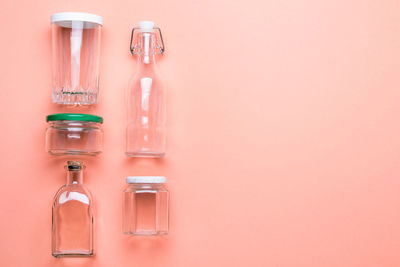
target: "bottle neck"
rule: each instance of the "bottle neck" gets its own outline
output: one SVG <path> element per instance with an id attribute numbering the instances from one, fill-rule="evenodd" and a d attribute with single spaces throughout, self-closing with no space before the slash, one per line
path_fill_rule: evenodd
<path id="1" fill-rule="evenodd" d="M 156 64 L 155 55 L 151 55 L 147 58 L 143 55 L 139 55 L 138 58 L 138 64 L 140 68 L 154 68 Z"/>
<path id="2" fill-rule="evenodd" d="M 155 58 L 156 52 L 156 41 L 154 33 L 143 32 L 145 33 L 140 33 L 138 36 L 138 64 L 142 67 L 146 68 L 150 67 L 154 67 L 154 66 L 156 62 Z"/>
<path id="3" fill-rule="evenodd" d="M 67 173 L 67 185 L 76 184 L 82 184 L 83 182 L 83 177 L 82 170 L 68 170 Z"/>

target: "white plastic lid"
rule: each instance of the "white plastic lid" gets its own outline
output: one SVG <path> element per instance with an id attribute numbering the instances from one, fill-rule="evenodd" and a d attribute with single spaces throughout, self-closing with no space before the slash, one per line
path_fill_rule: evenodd
<path id="1" fill-rule="evenodd" d="M 130 184 L 141 183 L 149 183 L 154 184 L 165 183 L 166 181 L 166 177 L 162 176 L 129 176 L 126 178 L 126 182 Z"/>
<path id="2" fill-rule="evenodd" d="M 139 28 L 141 32 L 152 32 L 155 30 L 153 30 L 155 23 L 152 21 L 140 21 L 139 24 Z"/>
<path id="3" fill-rule="evenodd" d="M 71 22 L 82 22 L 83 26 L 81 27 L 86 28 L 93 28 L 100 25 L 101 27 L 103 24 L 103 20 L 101 16 L 94 14 L 79 12 L 62 12 L 58 13 L 54 13 L 51 17 L 51 23 L 53 23 L 59 26 L 63 27 L 72 28 L 74 27 L 74 23 Z"/>

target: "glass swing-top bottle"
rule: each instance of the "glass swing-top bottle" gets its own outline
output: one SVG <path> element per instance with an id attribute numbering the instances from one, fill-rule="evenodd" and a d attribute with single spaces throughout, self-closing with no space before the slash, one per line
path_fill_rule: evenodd
<path id="1" fill-rule="evenodd" d="M 66 166 L 67 172 L 67 183 L 59 189 L 54 198 L 52 210 L 52 255 L 57 258 L 62 257 L 88 257 L 93 256 L 93 220 L 92 201 L 90 193 L 86 187 L 82 184 L 82 172 L 83 166 L 80 161 L 68 161 Z"/>
<path id="2" fill-rule="evenodd" d="M 127 92 L 127 100 L 128 118 L 126 132 L 126 155 L 130 157 L 162 157 L 165 155 L 166 135 L 166 115 L 165 94 L 164 87 L 157 70 L 155 60 L 155 55 L 164 53 L 164 45 L 160 29 L 154 26 L 154 22 L 150 21 L 141 21 L 138 27 L 133 28 L 132 32 L 130 49 L 132 54 L 138 56 L 137 70 L 129 82 L 129 86 Z"/>

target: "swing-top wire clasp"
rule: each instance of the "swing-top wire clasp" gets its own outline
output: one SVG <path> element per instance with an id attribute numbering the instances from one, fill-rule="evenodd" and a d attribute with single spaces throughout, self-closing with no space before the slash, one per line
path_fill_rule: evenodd
<path id="1" fill-rule="evenodd" d="M 159 34 L 156 34 L 156 46 L 155 48 L 156 54 L 163 54 L 165 50 L 164 42 L 163 39 L 161 31 L 159 27 L 155 27 L 152 29 L 157 30 L 155 31 Z M 134 42 L 135 44 L 133 45 L 135 34 L 134 36 L 135 31 L 136 29 L 136 31 L 140 29 L 139 27 L 134 27 L 132 30 L 131 35 L 130 46 L 130 50 L 132 55 L 136 55 L 138 54 L 137 49 L 137 42 Z"/>

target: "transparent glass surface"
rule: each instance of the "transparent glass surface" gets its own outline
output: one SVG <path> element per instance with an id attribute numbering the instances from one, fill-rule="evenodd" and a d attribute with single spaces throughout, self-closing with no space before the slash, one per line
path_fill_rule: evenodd
<path id="1" fill-rule="evenodd" d="M 82 183 L 82 170 L 68 170 L 67 183 L 59 189 L 54 198 L 52 212 L 52 255 L 55 257 L 88 257 L 93 255 L 93 224 L 92 201 L 90 193 Z"/>
<path id="2" fill-rule="evenodd" d="M 168 211 L 169 193 L 162 184 L 129 184 L 124 192 L 123 201 L 123 233 L 129 235 L 164 235 L 168 234 Z"/>
<path id="3" fill-rule="evenodd" d="M 129 82 L 127 93 L 127 105 L 128 115 L 126 134 L 126 155 L 132 157 L 162 157 L 165 155 L 166 133 L 166 116 L 165 93 L 163 84 L 157 70 L 155 62 L 155 37 L 154 33 L 140 33 L 138 37 L 137 49 L 138 53 L 138 63 L 136 72 Z"/>
<path id="4" fill-rule="evenodd" d="M 85 105 L 96 104 L 98 100 L 99 86 L 99 68 L 100 48 L 101 26 L 98 24 L 79 21 L 71 21 L 73 22 L 52 24 L 52 36 L 53 72 L 53 93 L 52 98 L 54 103 L 73 105 Z"/>
<path id="5" fill-rule="evenodd" d="M 103 135 L 101 123 L 80 121 L 50 121 L 46 133 L 46 150 L 53 155 L 89 155 L 94 156 L 102 152 L 103 144 Z"/>

